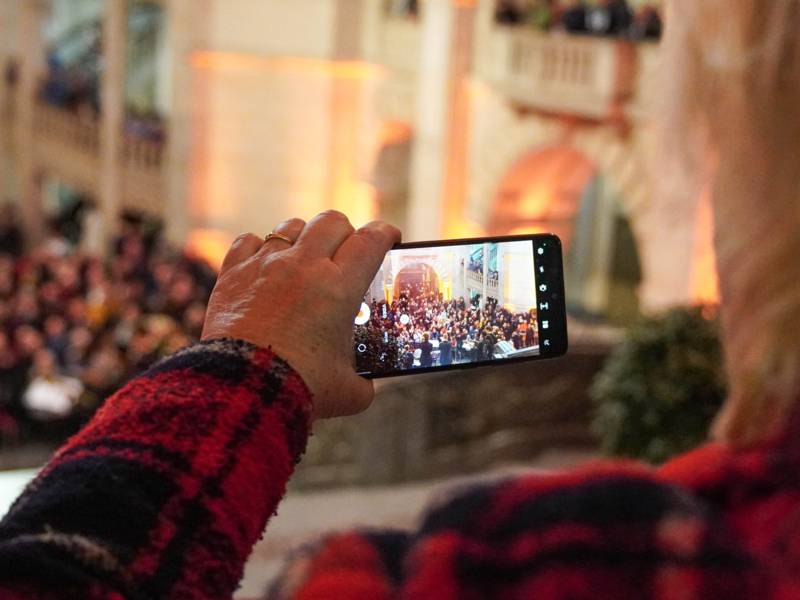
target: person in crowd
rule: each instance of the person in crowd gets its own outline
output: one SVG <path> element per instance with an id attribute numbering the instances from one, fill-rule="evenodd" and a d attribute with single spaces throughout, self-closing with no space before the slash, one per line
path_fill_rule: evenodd
<path id="1" fill-rule="evenodd" d="M 497 0 L 495 11 L 495 19 L 497 23 L 505 25 L 515 25 L 520 23 L 523 21 L 524 15 L 522 8 L 517 0 Z"/>
<path id="2" fill-rule="evenodd" d="M 56 359 L 53 353 L 47 348 L 42 348 L 36 352 L 33 358 L 32 375 L 31 381 L 23 395 L 23 405 L 35 421 L 46 422 L 64 420 L 70 416 L 83 390 L 83 384 L 77 379 L 58 374 Z"/>
<path id="3" fill-rule="evenodd" d="M 633 22 L 633 14 L 626 0 L 599 0 L 597 6 L 588 8 L 586 15 L 586 28 L 587 32 L 593 35 L 606 36 L 620 36 L 627 33 Z"/>
<path id="4" fill-rule="evenodd" d="M 433 366 L 433 359 L 432 355 L 433 349 L 433 345 L 430 341 L 429 333 L 424 333 L 422 336 L 422 340 L 419 346 L 420 352 L 420 366 L 423 368 L 428 368 Z"/>
<path id="5" fill-rule="evenodd" d="M 587 23 L 587 17 L 589 8 L 584 0 L 574 0 L 564 5 L 561 12 L 561 17 L 557 24 L 559 28 L 569 33 L 582 34 L 588 32 Z"/>
<path id="6" fill-rule="evenodd" d="M 23 239 L 21 226 L 16 205 L 11 202 L 6 202 L 0 208 L 0 254 L 10 255 L 12 257 L 19 257 L 23 249 Z"/>
<path id="7" fill-rule="evenodd" d="M 656 7 L 652 5 L 642 5 L 635 13 L 628 34 L 631 39 L 635 41 L 656 40 L 661 38 L 663 26 L 661 17 Z"/>
<path id="8" fill-rule="evenodd" d="M 439 345 L 439 350 L 440 354 L 439 359 L 440 366 L 448 366 L 452 364 L 453 347 L 449 337 L 446 333 L 440 340 Z"/>
<path id="9" fill-rule="evenodd" d="M 557 0 L 529 0 L 524 7 L 524 22 L 539 31 L 549 31 L 554 24 L 560 17 L 560 13 Z"/>
<path id="10" fill-rule="evenodd" d="M 419 11 L 418 0 L 390 0 L 388 8 L 390 14 L 399 17 L 413 17 L 417 16 Z"/>

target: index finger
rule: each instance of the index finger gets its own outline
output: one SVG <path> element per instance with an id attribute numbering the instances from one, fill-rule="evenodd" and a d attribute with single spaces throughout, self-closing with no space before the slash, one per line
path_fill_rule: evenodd
<path id="1" fill-rule="evenodd" d="M 387 223 L 379 221 L 374 221 L 354 231 L 342 244 L 333 257 L 333 262 L 337 264 L 346 276 L 353 281 L 361 296 L 372 282 L 387 252 L 401 240 L 401 233 L 399 229 Z"/>

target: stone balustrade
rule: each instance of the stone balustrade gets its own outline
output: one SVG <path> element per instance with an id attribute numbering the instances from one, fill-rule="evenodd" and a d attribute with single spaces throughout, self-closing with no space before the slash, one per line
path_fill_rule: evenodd
<path id="1" fill-rule="evenodd" d="M 478 271 L 466 270 L 466 276 L 467 282 L 479 287 L 483 286 L 484 276 L 482 272 Z M 499 283 L 498 279 L 494 279 L 490 277 L 487 283 L 487 287 L 491 290 L 495 290 L 499 287 Z"/>
<path id="2" fill-rule="evenodd" d="M 635 94 L 637 46 L 627 41 L 553 33 L 549 34 L 519 28 L 495 27 L 487 38 L 488 48 L 478 48 L 477 52 L 487 52 L 487 56 L 476 63 L 480 65 L 478 75 L 518 105 L 535 110 L 601 120 L 614 115 Z"/>
<path id="3" fill-rule="evenodd" d="M 78 191 L 88 194 L 95 194 L 99 186 L 100 164 L 100 125 L 98 120 L 90 116 L 41 103 L 36 104 L 33 110 L 33 153 L 37 171 L 55 176 L 66 184 Z"/>
<path id="4" fill-rule="evenodd" d="M 34 126 L 37 138 L 48 141 L 80 153 L 95 155 L 99 152 L 100 140 L 100 130 L 99 121 L 90 116 L 85 116 L 78 112 L 66 110 L 43 103 L 39 103 L 36 107 L 34 113 Z"/>
<path id="5" fill-rule="evenodd" d="M 655 89 L 651 82 L 657 73 L 658 45 L 650 42 L 633 43 L 625 40 L 558 33 L 545 33 L 522 27 L 492 26 L 488 34 L 476 40 L 473 72 L 478 79 L 482 80 L 520 107 L 556 114 L 562 114 L 596 120 L 603 120 L 625 114 L 634 118 L 643 118 L 649 105 L 648 90 Z M 413 80 L 420 70 L 421 22 L 415 18 L 385 17 L 380 25 L 377 61 L 392 70 L 395 76 Z"/>
<path id="6" fill-rule="evenodd" d="M 100 161 L 101 149 L 100 121 L 92 117 L 39 102 L 34 109 L 34 154 L 38 170 L 54 176 L 79 191 L 97 197 L 99 188 Z M 166 145 L 162 142 L 141 139 L 129 135 L 124 137 L 119 158 L 122 176 L 120 182 L 120 208 L 143 211 L 155 217 L 163 214 L 166 171 L 164 161 Z"/>
<path id="7" fill-rule="evenodd" d="M 165 144 L 160 141 L 156 141 L 140 139 L 133 136 L 126 136 L 123 142 L 123 161 L 125 165 L 141 169 L 146 169 L 161 170 Z"/>
<path id="8" fill-rule="evenodd" d="M 141 139 L 129 135 L 124 138 L 122 144 L 122 164 L 123 170 L 122 185 L 123 189 L 122 208 L 146 212 L 147 214 L 157 216 L 163 215 L 166 178 L 166 172 L 164 161 L 166 147 L 165 142 Z"/>

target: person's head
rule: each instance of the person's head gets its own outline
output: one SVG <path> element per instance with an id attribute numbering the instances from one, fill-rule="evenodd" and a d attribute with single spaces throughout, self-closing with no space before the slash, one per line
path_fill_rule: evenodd
<path id="1" fill-rule="evenodd" d="M 428 333 L 424 333 L 422 336 L 423 343 L 424 342 L 428 342 L 429 340 L 429 335 Z"/>
<path id="2" fill-rule="evenodd" d="M 194 280 L 190 275 L 183 273 L 176 277 L 170 286 L 168 294 L 170 301 L 176 304 L 185 305 L 189 303 L 193 299 L 195 290 L 195 284 Z"/>
<path id="3" fill-rule="evenodd" d="M 93 338 L 91 331 L 86 326 L 79 326 L 71 329 L 68 334 L 69 345 L 70 349 L 75 351 L 81 354 L 85 353 L 92 344 Z"/>
<path id="4" fill-rule="evenodd" d="M 714 430 L 717 437 L 735 445 L 751 445 L 779 432 L 800 397 L 800 296 L 797 283 L 800 278 L 800 213 L 798 207 L 797 165 L 800 161 L 800 46 L 797 42 L 798 1 L 783 2 L 704 0 L 703 2 L 670 2 L 669 26 L 662 44 L 665 105 L 657 110 L 663 117 L 656 208 L 650 218 L 654 221 L 696 214 L 698 200 L 705 191 L 712 197 L 716 256 L 721 300 L 720 311 L 728 371 L 729 397 Z"/>
<path id="5" fill-rule="evenodd" d="M 80 297 L 74 297 L 67 300 L 66 311 L 67 317 L 72 324 L 79 325 L 85 323 L 88 315 L 86 301 Z"/>
<path id="6" fill-rule="evenodd" d="M 24 325 L 17 328 L 14 333 L 14 339 L 15 345 L 19 354 L 25 357 L 32 357 L 37 351 L 43 347 L 43 341 L 39 332 L 33 327 L 29 325 Z"/>
<path id="7" fill-rule="evenodd" d="M 45 319 L 44 326 L 44 332 L 48 339 L 53 339 L 59 338 L 66 334 L 67 324 L 64 318 L 59 315 L 51 315 Z"/>
<path id="8" fill-rule="evenodd" d="M 44 349 L 40 349 L 34 353 L 32 370 L 34 376 L 46 378 L 51 378 L 57 375 L 57 363 L 54 355 L 50 350 Z"/>

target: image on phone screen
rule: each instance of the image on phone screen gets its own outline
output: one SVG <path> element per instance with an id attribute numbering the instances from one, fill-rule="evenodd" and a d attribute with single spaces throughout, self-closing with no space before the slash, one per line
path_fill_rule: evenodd
<path id="1" fill-rule="evenodd" d="M 563 298 L 558 295 L 564 284 L 560 274 L 560 244 L 555 236 L 530 236 L 524 239 L 469 240 L 428 245 L 413 244 L 397 247 L 388 253 L 367 292 L 355 321 L 354 341 L 357 371 L 362 375 L 376 377 L 487 364 L 496 362 L 538 357 L 544 353 L 552 355 L 557 346 L 566 345 L 566 330 L 561 326 Z M 564 340 L 557 340 L 562 328 Z"/>

